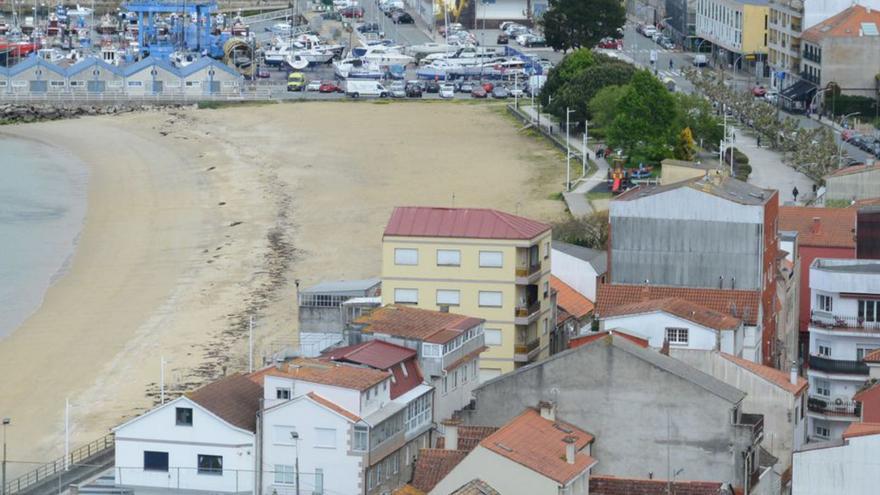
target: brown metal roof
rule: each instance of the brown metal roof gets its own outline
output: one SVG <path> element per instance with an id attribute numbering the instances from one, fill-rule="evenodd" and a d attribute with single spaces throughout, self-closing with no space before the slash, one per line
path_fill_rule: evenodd
<path id="1" fill-rule="evenodd" d="M 384 232 L 385 236 L 503 239 L 528 240 L 550 230 L 551 227 L 547 224 L 492 209 L 470 208 L 406 207 L 396 207 L 393 212 Z"/>
<path id="2" fill-rule="evenodd" d="M 357 319 L 355 323 L 365 325 L 362 332 L 369 333 L 380 333 L 408 339 L 421 340 L 426 342 L 443 344 L 452 340 L 462 332 L 481 324 L 486 320 L 451 313 L 421 309 L 400 305 L 388 305 L 374 310 L 370 313 Z"/>
<path id="3" fill-rule="evenodd" d="M 391 377 L 391 373 L 374 369 L 315 359 L 299 358 L 276 367 L 269 367 L 252 374 L 251 380 L 257 379 L 262 380 L 262 376 L 269 375 L 289 378 L 362 391 L 372 387 Z"/>

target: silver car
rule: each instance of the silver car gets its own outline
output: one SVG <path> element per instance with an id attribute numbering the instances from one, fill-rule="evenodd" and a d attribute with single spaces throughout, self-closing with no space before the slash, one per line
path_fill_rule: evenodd
<path id="1" fill-rule="evenodd" d="M 404 82 L 396 81 L 391 84 L 389 89 L 389 93 L 392 98 L 406 98 L 406 92 Z"/>

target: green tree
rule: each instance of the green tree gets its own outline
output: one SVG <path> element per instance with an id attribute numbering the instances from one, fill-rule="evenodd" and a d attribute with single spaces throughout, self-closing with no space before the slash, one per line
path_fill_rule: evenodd
<path id="1" fill-rule="evenodd" d="M 584 48 L 575 51 L 565 56 L 560 63 L 551 70 L 547 76 L 547 80 L 542 88 L 540 96 L 542 104 L 552 113 L 554 113 L 548 108 L 553 106 L 550 102 L 550 95 L 555 100 L 558 96 L 559 91 L 578 74 L 597 63 L 597 59 L 589 49 Z"/>
<path id="2" fill-rule="evenodd" d="M 589 102 L 602 88 L 613 85 L 621 86 L 628 84 L 635 72 L 635 68 L 631 65 L 624 62 L 609 59 L 597 65 L 590 66 L 574 76 L 570 81 L 563 86 L 554 98 L 552 108 L 547 109 L 552 113 L 562 122 L 565 118 L 565 114 L 567 107 L 575 111 L 570 115 L 571 122 L 583 123 L 585 119 L 592 118 L 589 108 Z"/>
<path id="3" fill-rule="evenodd" d="M 628 90 L 628 86 L 611 85 L 603 88 L 590 100 L 588 106 L 592 119 L 592 124 L 607 130 L 613 121 L 617 113 L 617 107 L 624 94 Z"/>
<path id="4" fill-rule="evenodd" d="M 607 249 L 609 234 L 609 213 L 607 209 L 578 218 L 571 218 L 558 222 L 554 222 L 552 231 L 554 239 L 590 248 L 602 250 Z"/>
<path id="5" fill-rule="evenodd" d="M 637 71 L 617 106 L 617 114 L 608 129 L 609 144 L 622 147 L 633 162 L 657 162 L 671 155 L 671 146 L 679 129 L 679 117 L 673 96 L 661 82 L 646 70 Z"/>
<path id="6" fill-rule="evenodd" d="M 696 145 L 690 127 L 686 127 L 680 132 L 674 151 L 675 159 L 691 161 L 694 159 L 696 152 Z"/>
<path id="7" fill-rule="evenodd" d="M 675 94 L 676 103 L 681 117 L 680 128 L 690 128 L 694 141 L 702 141 L 704 146 L 716 146 L 723 137 L 723 129 L 721 119 L 716 116 L 715 111 L 705 98 L 697 94 L 680 93 Z"/>
<path id="8" fill-rule="evenodd" d="M 625 8 L 619 0 L 550 0 L 549 5 L 540 22 L 543 27 L 548 46 L 558 50 L 566 51 L 573 48 L 593 47 L 603 38 L 617 34 L 617 29 L 622 27 L 625 22 Z"/>

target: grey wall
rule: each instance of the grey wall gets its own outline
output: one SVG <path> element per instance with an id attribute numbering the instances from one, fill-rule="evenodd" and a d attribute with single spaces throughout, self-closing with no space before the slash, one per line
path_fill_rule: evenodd
<path id="1" fill-rule="evenodd" d="M 874 198 L 880 195 L 880 169 L 871 171 L 847 175 L 826 178 L 826 200 L 844 200 L 848 201 Z"/>
<path id="2" fill-rule="evenodd" d="M 344 330 L 343 311 L 342 307 L 315 307 L 299 306 L 298 316 L 300 332 L 313 333 L 340 333 Z"/>
<path id="3" fill-rule="evenodd" d="M 625 216 L 611 216 L 612 281 L 616 283 L 643 283 L 648 279 L 652 285 L 664 285 L 719 288 L 719 277 L 724 276 L 724 288 L 730 288 L 734 277 L 736 289 L 760 289 L 761 226 L 757 224 L 713 221 L 641 218 Z"/>
<path id="4" fill-rule="evenodd" d="M 528 407 L 534 407 L 540 400 L 556 400 L 558 409 L 558 418 L 581 427 L 595 436 L 592 455 L 599 462 L 592 472 L 628 477 L 667 479 L 667 458 L 673 470 L 684 468 L 678 479 L 722 481 L 742 486 L 742 452 L 751 443 L 750 434 L 744 434 L 743 428 L 732 426 L 732 403 L 613 346 L 606 340 L 560 353 L 547 361 L 532 365 L 485 383 L 475 391 L 476 410 L 464 412 L 467 424 L 500 426 Z"/>

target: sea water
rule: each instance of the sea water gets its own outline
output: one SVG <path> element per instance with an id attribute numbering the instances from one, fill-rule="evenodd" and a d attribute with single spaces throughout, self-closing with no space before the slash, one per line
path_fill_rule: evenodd
<path id="1" fill-rule="evenodd" d="M 85 216 L 88 172 L 84 164 L 62 150 L 33 140 L 16 138 L 0 134 L 0 339 L 8 335 L 38 309 L 49 286 L 62 275 L 72 258 Z"/>

